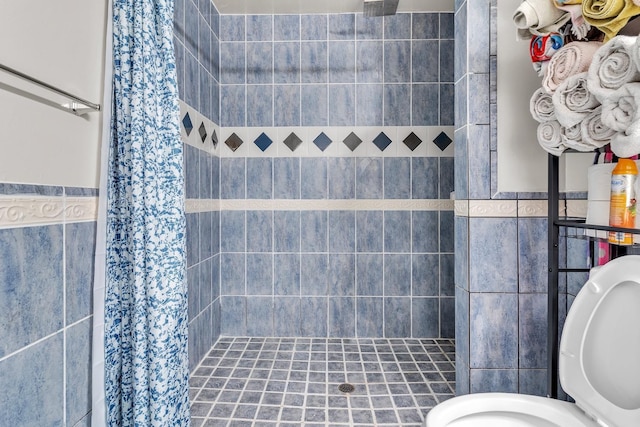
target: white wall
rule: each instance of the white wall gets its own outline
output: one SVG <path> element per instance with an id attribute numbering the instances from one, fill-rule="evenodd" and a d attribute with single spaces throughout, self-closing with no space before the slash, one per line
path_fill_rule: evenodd
<path id="1" fill-rule="evenodd" d="M 541 79 L 533 69 L 529 55 L 529 42 L 516 40 L 516 30 L 512 20 L 513 13 L 522 0 L 498 0 L 497 76 L 498 144 L 498 191 L 503 192 L 547 192 L 547 154 L 538 144 L 536 135 L 537 123 L 533 120 L 529 111 L 529 101 L 534 91 L 541 86 Z M 561 189 L 568 191 L 586 191 L 586 167 L 592 162 L 593 154 L 576 153 L 561 156 L 561 166 L 565 171 L 561 179 Z"/>
<path id="2" fill-rule="evenodd" d="M 0 63 L 58 87 L 88 101 L 101 104 L 107 5 L 106 0 L 24 0 L 20 1 L 0 0 Z M 23 95 L 15 93 L 20 90 L 57 102 L 67 102 L 63 98 L 0 71 L 0 182 L 26 183 L 83 187 L 98 187 L 98 170 L 101 122 L 102 113 L 95 112 L 83 117 L 79 117 Z"/>

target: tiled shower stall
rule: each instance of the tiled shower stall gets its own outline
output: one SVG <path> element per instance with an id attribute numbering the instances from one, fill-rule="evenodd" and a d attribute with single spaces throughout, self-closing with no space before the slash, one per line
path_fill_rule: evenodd
<path id="1" fill-rule="evenodd" d="M 187 0 L 176 2 L 176 47 L 185 149 L 191 368 L 203 357 L 219 336 L 282 337 L 451 338 L 454 332 L 453 231 L 453 144 L 453 13 L 402 13 L 388 17 L 366 18 L 361 14 L 265 15 L 219 15 L 212 4 Z"/>

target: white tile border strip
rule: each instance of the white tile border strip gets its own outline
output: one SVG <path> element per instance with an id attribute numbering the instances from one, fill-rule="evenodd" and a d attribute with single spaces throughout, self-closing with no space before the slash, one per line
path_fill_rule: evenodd
<path id="1" fill-rule="evenodd" d="M 186 213 L 205 212 L 215 210 L 227 211 L 242 210 L 247 210 L 251 211 L 260 210 L 278 211 L 291 210 L 396 210 L 404 211 L 417 210 L 437 211 L 442 210 L 453 210 L 454 204 L 452 200 L 419 199 L 415 200 L 396 200 L 388 199 L 344 200 L 324 199 L 320 200 L 284 199 L 253 199 L 209 200 L 187 199 L 186 204 Z"/>
<path id="2" fill-rule="evenodd" d="M 497 201 L 489 200 L 469 200 L 468 217 L 515 217 L 517 213 L 517 200 L 501 200 Z"/>
<path id="3" fill-rule="evenodd" d="M 548 200 L 456 200 L 454 206 L 455 216 L 468 217 L 547 217 Z M 587 214 L 587 200 L 566 200 L 566 209 L 564 203 L 560 203 L 559 210 L 559 215 L 572 217 L 585 218 Z"/>
<path id="4" fill-rule="evenodd" d="M 97 220 L 97 211 L 98 201 L 97 197 L 32 197 L 0 196 L 0 228 L 11 228 L 92 221 Z"/>
<path id="5" fill-rule="evenodd" d="M 220 201 L 217 199 L 186 199 L 185 204 L 185 209 L 186 213 L 192 213 L 211 212 L 220 210 Z"/>

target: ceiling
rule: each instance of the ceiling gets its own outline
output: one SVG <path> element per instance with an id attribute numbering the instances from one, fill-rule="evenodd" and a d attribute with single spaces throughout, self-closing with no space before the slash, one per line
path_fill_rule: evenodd
<path id="1" fill-rule="evenodd" d="M 212 0 L 221 14 L 289 14 L 334 13 L 350 13 L 363 12 L 363 0 Z M 454 0 L 400 0 L 397 12 L 430 12 L 453 11 L 454 5 Z"/>

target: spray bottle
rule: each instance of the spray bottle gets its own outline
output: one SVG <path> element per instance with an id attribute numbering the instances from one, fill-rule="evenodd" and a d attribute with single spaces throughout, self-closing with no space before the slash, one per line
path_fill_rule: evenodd
<path id="1" fill-rule="evenodd" d="M 638 172 L 637 166 L 633 160 L 624 158 L 619 160 L 612 172 L 611 183 L 611 195 L 610 206 L 609 225 L 614 227 L 631 228 L 635 228 L 636 210 L 636 204 L 635 183 L 637 178 Z M 609 242 L 621 245 L 629 245 L 633 244 L 633 235 L 629 233 L 613 231 L 609 233 Z"/>

